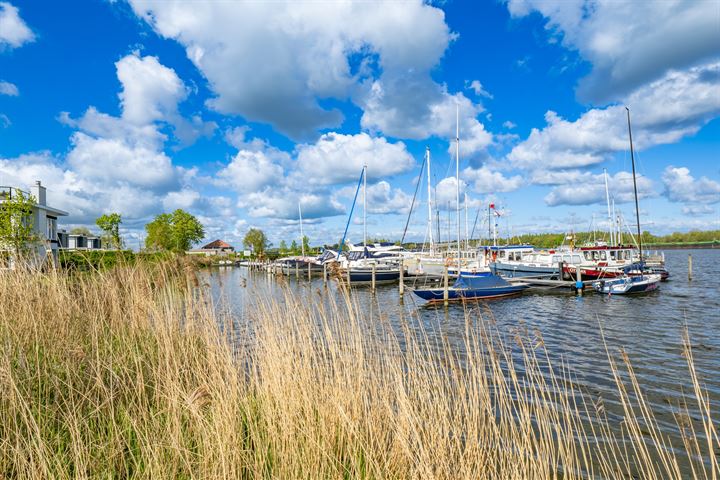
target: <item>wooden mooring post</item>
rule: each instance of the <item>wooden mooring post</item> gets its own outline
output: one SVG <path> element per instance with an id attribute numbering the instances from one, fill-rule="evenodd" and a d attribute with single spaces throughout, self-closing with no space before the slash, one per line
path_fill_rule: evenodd
<path id="1" fill-rule="evenodd" d="M 351 282 L 351 277 L 350 268 L 348 264 L 347 273 L 347 284 L 348 288 L 350 288 Z"/>
<path id="2" fill-rule="evenodd" d="M 403 300 L 404 292 L 404 259 L 400 259 L 399 286 L 399 293 L 401 301 Z"/>
<path id="3" fill-rule="evenodd" d="M 692 254 L 688 254 L 688 281 L 692 281 Z"/>
<path id="4" fill-rule="evenodd" d="M 580 265 L 576 265 L 576 281 L 575 285 L 577 295 L 583 295 L 583 291 L 584 285 L 582 279 L 582 274 Z"/>
<path id="5" fill-rule="evenodd" d="M 326 284 L 327 284 L 328 276 L 327 269 L 327 265 L 325 262 L 323 265 L 323 283 Z"/>
<path id="6" fill-rule="evenodd" d="M 374 262 L 372 265 L 371 288 L 374 294 L 376 287 L 376 265 Z"/>
<path id="7" fill-rule="evenodd" d="M 443 300 L 444 306 L 448 306 L 449 302 L 449 276 L 448 267 L 446 264 L 444 274 L 444 281 Z"/>
<path id="8" fill-rule="evenodd" d="M 296 259 L 295 264 L 295 271 L 296 279 L 300 280 L 299 267 L 299 263 Z"/>

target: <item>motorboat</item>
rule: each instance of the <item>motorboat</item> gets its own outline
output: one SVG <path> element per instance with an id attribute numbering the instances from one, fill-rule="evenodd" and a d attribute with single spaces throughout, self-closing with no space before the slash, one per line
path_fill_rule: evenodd
<path id="1" fill-rule="evenodd" d="M 653 291 L 657 289 L 662 277 L 658 274 L 644 274 L 640 275 L 627 275 L 622 277 L 606 280 L 600 280 L 592 283 L 593 288 L 599 293 L 611 295 L 645 293 Z"/>

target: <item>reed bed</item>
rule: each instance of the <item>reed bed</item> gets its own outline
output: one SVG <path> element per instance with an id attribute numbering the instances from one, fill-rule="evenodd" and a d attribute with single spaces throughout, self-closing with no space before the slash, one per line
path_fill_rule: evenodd
<path id="1" fill-rule="evenodd" d="M 679 443 L 662 433 L 627 357 L 609 354 L 609 374 L 614 378 L 624 418 L 619 426 L 610 422 L 601 401 L 577 390 L 566 365 L 553 365 L 539 334 L 520 334 L 508 345 L 490 321 L 468 307 L 462 352 L 439 337 L 431 337 L 409 319 L 404 329 L 392 329 L 382 317 L 360 309 L 348 294 L 319 293 L 302 299 L 288 292 L 283 300 L 261 300 L 244 323 L 213 304 L 191 267 L 171 263 L 153 266 L 138 264 L 90 274 L 12 272 L 0 275 L 0 478 L 424 478 L 717 478 L 720 443 L 708 396 L 695 372 L 689 341 L 684 348 L 692 390 L 676 415 Z"/>

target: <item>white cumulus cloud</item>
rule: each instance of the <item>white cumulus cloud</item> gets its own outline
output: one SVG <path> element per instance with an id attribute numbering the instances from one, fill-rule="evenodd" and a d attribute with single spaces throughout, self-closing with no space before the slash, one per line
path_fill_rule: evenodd
<path id="1" fill-rule="evenodd" d="M 545 202 L 548 206 L 569 205 L 581 205 L 602 204 L 606 203 L 605 177 L 602 173 L 597 175 L 580 175 L 575 181 L 555 186 L 545 198 Z M 614 175 L 608 177 L 608 187 L 611 198 L 615 199 L 616 203 L 626 203 L 634 201 L 634 191 L 632 173 L 628 172 L 619 172 Z M 638 176 L 637 181 L 638 197 L 642 198 L 655 196 L 653 183 L 648 177 Z"/>
<path id="2" fill-rule="evenodd" d="M 381 137 L 373 137 L 365 133 L 350 135 L 332 132 L 321 136 L 317 143 L 297 145 L 297 153 L 298 181 L 302 182 L 326 185 L 345 183 L 359 178 L 363 166 L 367 165 L 368 178 L 372 180 L 404 173 L 415 167 L 415 162 L 402 142 L 392 143 Z"/>
<path id="3" fill-rule="evenodd" d="M 188 57 L 203 72 L 216 96 L 208 104 L 221 113 L 241 115 L 248 120 L 271 123 L 280 131 L 295 138 L 305 138 L 319 129 L 339 126 L 343 116 L 338 110 L 323 107 L 317 99 L 332 98 L 343 100 L 363 95 L 365 80 L 381 78 L 391 80 L 410 72 L 412 77 L 429 79 L 430 69 L 437 64 L 452 38 L 441 10 L 421 1 L 370 3 L 362 1 L 327 2 L 216 2 L 194 3 L 160 0 L 130 0 L 135 13 L 146 21 L 162 36 L 176 40 L 185 47 Z"/>
<path id="4" fill-rule="evenodd" d="M 676 142 L 686 136 L 694 134 L 705 124 L 720 114 L 720 62 L 690 68 L 686 71 L 670 71 L 661 79 L 639 88 L 626 98 L 624 105 L 613 105 L 606 108 L 592 108 L 574 121 L 565 120 L 552 111 L 548 111 L 545 117 L 547 124 L 543 129 L 533 129 L 527 139 L 515 146 L 507 157 L 515 167 L 530 169 L 550 168 L 555 169 L 585 167 L 602 163 L 613 152 L 629 150 L 629 145 L 625 104 L 631 108 L 634 146 L 639 150 L 656 145 Z"/>
<path id="5" fill-rule="evenodd" d="M 32 31 L 20 17 L 18 8 L 7 2 L 0 2 L 0 51 L 5 48 L 17 48 L 28 42 L 31 42 L 36 38 Z"/>
<path id="6" fill-rule="evenodd" d="M 685 167 L 681 167 L 667 166 L 662 175 L 662 181 L 665 187 L 664 195 L 673 202 L 679 202 L 709 204 L 720 202 L 720 182 L 715 181 L 705 177 L 697 179 L 692 176 L 689 169 Z"/>
<path id="7" fill-rule="evenodd" d="M 517 17 L 526 16 L 535 10 L 547 18 L 547 28 L 559 36 L 566 47 L 575 50 L 593 65 L 592 71 L 579 85 L 580 97 L 599 102 L 618 100 L 631 90 L 660 78 L 669 69 L 685 69 L 700 62 L 719 58 L 720 32 L 718 25 L 718 3 L 714 0 L 682 0 L 655 2 L 628 0 L 611 1 L 583 0 L 548 1 L 543 0 L 510 0 L 506 3 L 511 14 Z"/>
<path id="8" fill-rule="evenodd" d="M 5 81 L 0 81 L 0 95 L 15 96 L 19 96 L 19 91 L 16 85 L 12 83 Z"/>

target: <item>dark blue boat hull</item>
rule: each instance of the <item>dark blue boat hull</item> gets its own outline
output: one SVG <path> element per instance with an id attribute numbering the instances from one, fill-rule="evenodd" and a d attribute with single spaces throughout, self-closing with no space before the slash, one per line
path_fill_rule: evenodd
<path id="1" fill-rule="evenodd" d="M 372 270 L 356 270 L 350 269 L 350 283 L 372 283 Z M 398 281 L 400 276 L 399 270 L 392 270 L 388 271 L 378 270 L 375 273 L 375 279 L 376 283 L 385 282 L 391 282 Z"/>
<path id="2" fill-rule="evenodd" d="M 448 300 L 453 301 L 453 300 L 486 299 L 506 297 L 518 294 L 527 288 L 527 286 L 521 286 L 516 286 L 501 287 L 482 289 L 462 289 L 448 288 Z M 444 301 L 444 288 L 434 288 L 432 289 L 418 289 L 413 291 L 418 297 L 431 302 Z"/>

